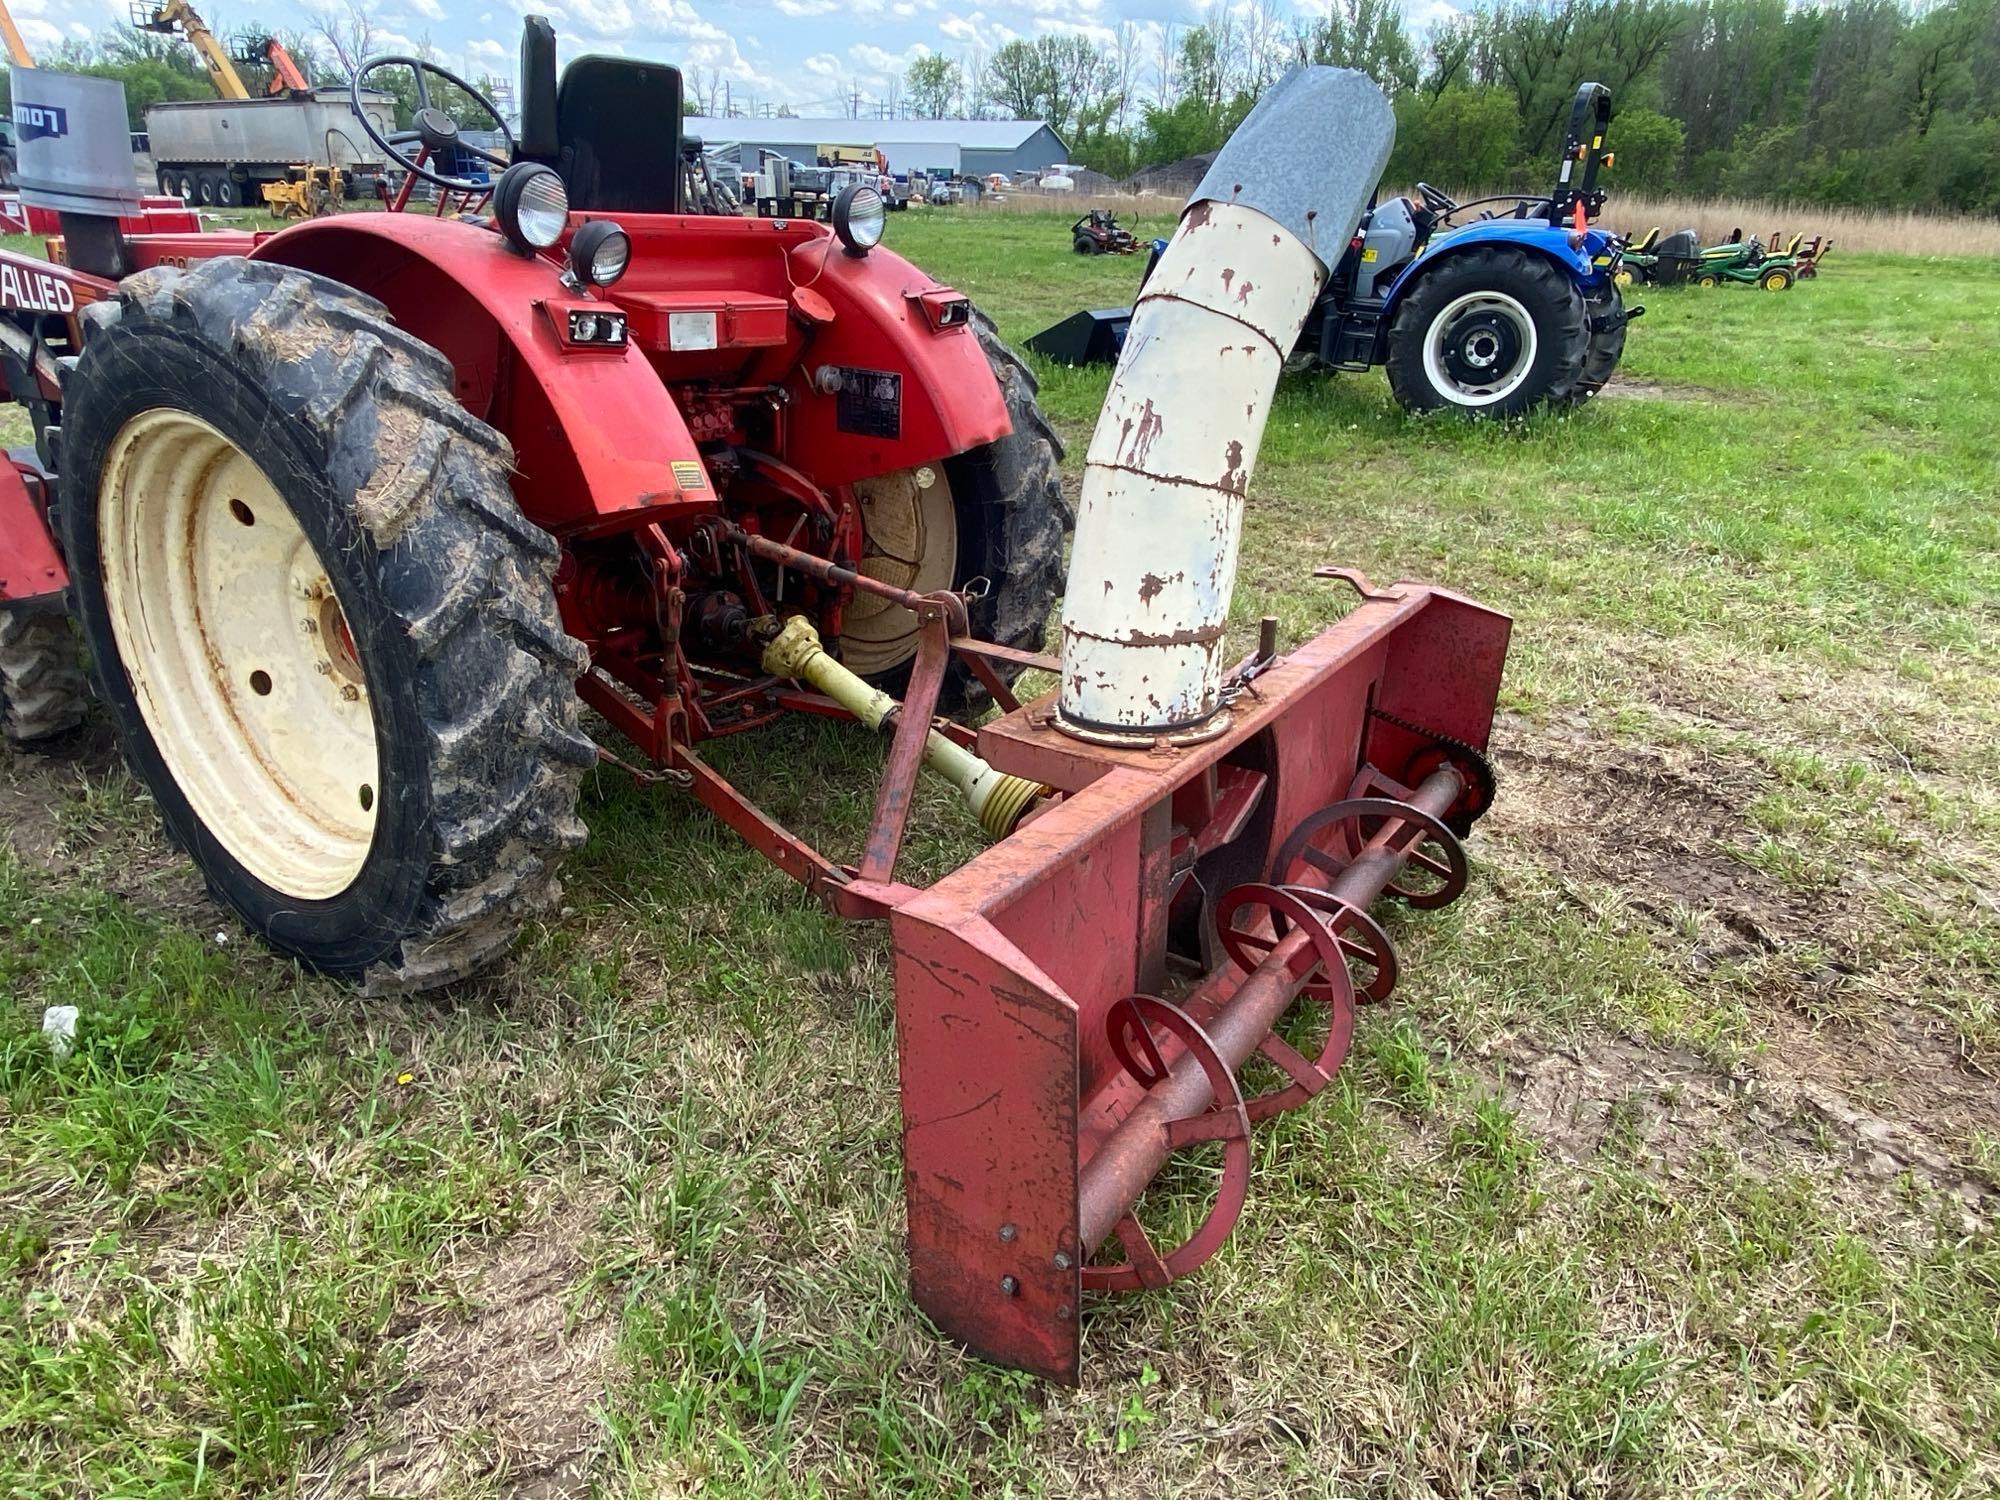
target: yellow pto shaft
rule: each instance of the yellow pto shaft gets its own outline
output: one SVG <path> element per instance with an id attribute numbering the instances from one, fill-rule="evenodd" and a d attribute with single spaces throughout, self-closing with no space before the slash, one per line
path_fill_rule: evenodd
<path id="1" fill-rule="evenodd" d="M 895 699 L 868 683 L 826 653 L 810 618 L 795 614 L 765 646 L 761 658 L 764 670 L 806 683 L 841 705 L 871 728 L 882 729 L 901 708 Z M 1008 835 L 1045 789 L 1035 782 L 1004 774 L 933 728 L 928 731 L 924 762 L 957 786 L 984 830 L 995 839 Z"/>

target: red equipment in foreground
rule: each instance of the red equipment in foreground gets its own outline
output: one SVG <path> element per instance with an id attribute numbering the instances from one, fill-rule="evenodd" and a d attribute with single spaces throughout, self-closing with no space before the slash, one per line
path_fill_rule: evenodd
<path id="1" fill-rule="evenodd" d="M 1442 590 L 1323 569 L 1361 595 L 1345 618 L 1286 653 L 1271 620 L 1230 669 L 1224 647 L 1244 499 L 1279 369 L 1328 273 L 1317 246 L 1345 247 L 1390 148 L 1387 104 L 1359 75 L 1308 68 L 1265 97 L 1203 184 L 1142 297 L 1085 469 L 1060 660 L 1040 654 L 1060 540 L 1054 453 L 1028 374 L 954 292 L 879 249 L 853 198 L 822 225 L 677 214 L 679 87 L 671 69 L 585 58 L 554 92 L 553 35 L 531 20 L 523 53 L 524 139 L 492 192 L 493 221 L 360 214 L 261 236 L 119 234 L 114 217 L 64 211 L 66 267 L 0 254 L 1 357 L 40 443 L 0 478 L 0 708 L 17 740 L 59 730 L 64 584 L 129 759 L 218 894 L 283 952 L 386 989 L 447 983 L 503 953 L 518 923 L 553 903 L 583 767 L 609 755 L 585 738 L 570 685 L 647 756 L 840 914 L 888 920 L 894 949 L 912 1287 L 936 1322 L 986 1358 L 1076 1380 L 1082 1293 L 1160 1287 L 1216 1253 L 1247 1199 L 1252 1125 L 1321 1093 L 1346 1057 L 1356 999 L 1387 996 L 1399 970 L 1377 899 L 1439 907 L 1465 889 L 1464 832 L 1492 795 L 1483 755 L 1508 641 L 1507 618 Z M 706 764 L 701 745 L 795 712 L 854 719 L 891 737 L 866 848 L 843 864 L 782 827 Z M 896 878 L 921 766 L 957 783 L 993 846 L 927 889 Z M 1141 1226 L 1142 1198 L 1174 1156 L 1218 1156 L 1212 1197 L 1191 1234 Z M 426 108 L 383 146 L 423 173 L 458 149 L 452 120 Z M 990 698 L 1003 712 L 975 731 L 936 717 L 946 699 Z M 1023 706 L 1009 685 L 1028 666 L 1059 674 L 1060 691 Z M 437 173 L 440 197 L 477 201 L 481 183 Z M 1339 138 L 1338 161 L 1321 161 L 1301 118 Z M 631 130 L 650 110 L 667 139 Z"/>

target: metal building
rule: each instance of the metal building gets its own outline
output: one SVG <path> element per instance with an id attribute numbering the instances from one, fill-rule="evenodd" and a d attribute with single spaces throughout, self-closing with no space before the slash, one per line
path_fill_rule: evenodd
<path id="1" fill-rule="evenodd" d="M 876 147 L 883 151 L 895 171 L 935 169 L 972 175 L 1036 171 L 1068 160 L 1068 147 L 1044 121 L 878 120 L 840 118 L 781 118 L 767 119 L 691 117 L 684 121 L 683 131 L 714 147 L 735 144 L 744 171 L 755 171 L 766 149 L 814 165 L 820 147 Z"/>

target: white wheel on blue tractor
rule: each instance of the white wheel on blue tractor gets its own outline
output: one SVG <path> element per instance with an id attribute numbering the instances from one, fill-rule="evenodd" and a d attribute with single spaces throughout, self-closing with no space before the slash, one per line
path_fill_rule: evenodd
<path id="1" fill-rule="evenodd" d="M 1391 323 L 1386 366 L 1393 393 L 1411 411 L 1449 409 L 1480 417 L 1516 415 L 1542 403 L 1572 401 L 1584 370 L 1590 337 L 1584 299 L 1571 276 L 1552 259 L 1540 253 L 1490 245 L 1447 256 L 1425 274 L 1402 300 Z"/>

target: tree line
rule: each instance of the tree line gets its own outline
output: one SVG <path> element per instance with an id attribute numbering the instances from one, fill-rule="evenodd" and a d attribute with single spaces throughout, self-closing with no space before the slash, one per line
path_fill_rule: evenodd
<path id="1" fill-rule="evenodd" d="M 903 80 L 903 106 L 920 117 L 1001 116 L 1049 120 L 1080 164 L 1118 178 L 1215 149 L 1272 83 L 1297 62 L 1331 63 L 1366 71 L 1390 96 L 1399 124 L 1388 180 L 1484 188 L 1540 186 L 1549 177 L 1576 84 L 1594 78 L 1614 90 L 1612 191 L 1760 197 L 1830 205 L 2000 214 L 2000 0 L 1931 0 L 1917 9 L 1894 0 L 1486 0 L 1416 36 L 1396 0 L 1333 0 L 1325 14 L 1292 15 L 1287 0 L 1215 0 L 1197 24 L 1147 32 L 1128 21 L 1105 43 L 1067 32 L 1011 41 L 983 58 L 918 57 Z M 204 68 L 184 39 L 120 26 L 91 41 L 71 41 L 41 60 L 47 66 L 120 78 L 136 131 L 149 104 L 214 96 Z M 344 82 L 352 65 L 381 48 L 363 0 L 346 0 L 345 8 L 313 11 L 311 29 L 279 35 L 312 82 Z M 238 65 L 253 92 L 269 81 L 259 64 Z M 407 74 L 384 81 L 407 92 Z"/>
<path id="2" fill-rule="evenodd" d="M 1537 185 L 1552 174 L 1576 85 L 1595 79 L 1614 91 L 1613 191 L 1764 197 L 1830 205 L 2000 214 L 2000 0 L 1937 0 L 1919 8 L 1884 0 L 1485 0 L 1416 37 L 1395 0 L 1334 0 L 1326 15 L 1287 18 L 1277 0 L 1215 1 L 1199 23 L 1149 38 L 1128 22 L 1107 45 L 1068 33 L 1011 41 L 981 60 L 920 56 L 905 76 L 905 99 L 920 116 L 989 115 L 1047 119 L 1070 146 L 1072 161 L 1117 177 L 1215 149 L 1273 81 L 1298 62 L 1337 64 L 1367 72 L 1392 99 L 1399 128 L 1389 181 L 1428 180 L 1470 188 Z"/>

